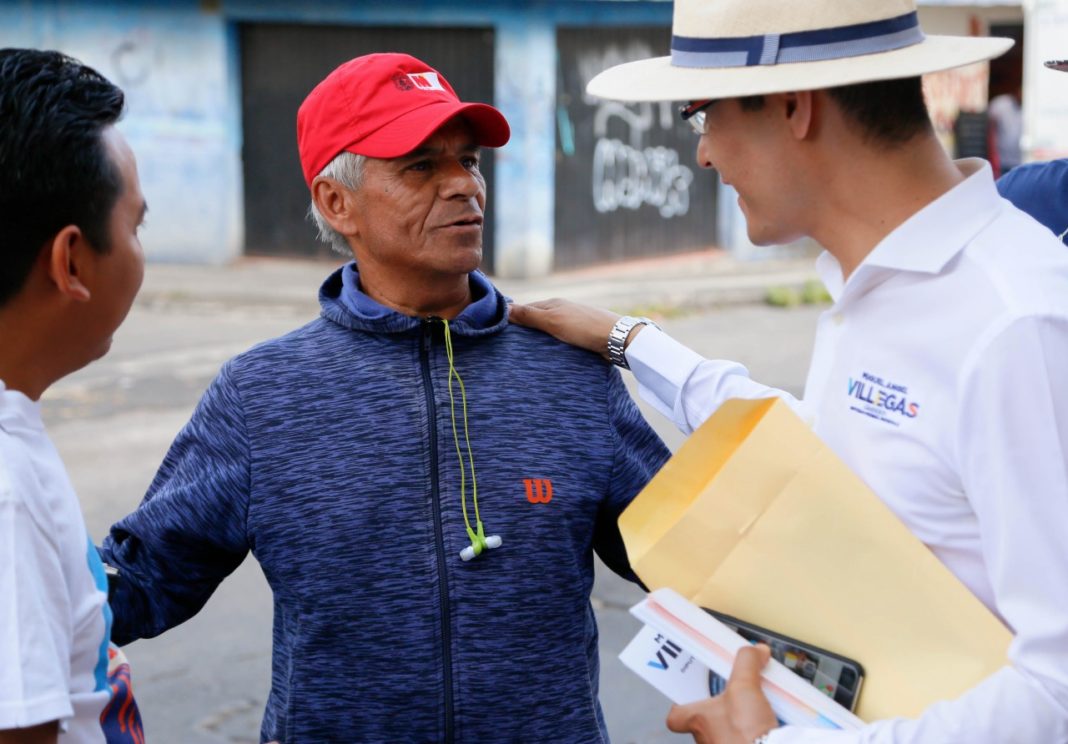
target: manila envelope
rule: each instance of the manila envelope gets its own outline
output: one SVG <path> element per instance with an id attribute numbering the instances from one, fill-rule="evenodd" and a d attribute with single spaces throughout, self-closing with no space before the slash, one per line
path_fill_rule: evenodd
<path id="1" fill-rule="evenodd" d="M 633 568 L 650 591 L 669 586 L 698 605 L 720 611 L 858 661 L 866 673 L 856 713 L 865 720 L 916 716 L 934 701 L 955 698 L 1006 664 L 1011 632 L 927 549 L 859 478 L 781 400 L 729 400 L 690 437 L 621 516 L 619 524 Z"/>

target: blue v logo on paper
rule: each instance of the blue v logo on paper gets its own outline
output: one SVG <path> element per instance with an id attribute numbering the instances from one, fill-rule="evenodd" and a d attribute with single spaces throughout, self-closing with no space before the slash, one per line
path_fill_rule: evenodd
<path id="1" fill-rule="evenodd" d="M 669 668 L 670 660 L 676 660 L 683 649 L 677 644 L 661 635 L 658 634 L 653 641 L 661 644 L 656 653 L 656 659 L 647 661 L 647 666 L 658 670 L 665 671 Z"/>
<path id="2" fill-rule="evenodd" d="M 864 371 L 858 376 L 848 378 L 848 395 L 850 399 L 850 410 L 894 426 L 900 426 L 902 422 L 917 418 L 920 414 L 921 404 L 910 397 L 908 386 L 895 381 Z"/>

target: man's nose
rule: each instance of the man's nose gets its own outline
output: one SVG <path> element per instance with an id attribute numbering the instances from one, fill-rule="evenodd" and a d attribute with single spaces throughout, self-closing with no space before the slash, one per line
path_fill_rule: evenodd
<path id="1" fill-rule="evenodd" d="M 710 143 L 708 134 L 702 134 L 699 139 L 696 149 L 696 156 L 699 166 L 703 168 L 714 168 L 710 156 Z"/>
<path id="2" fill-rule="evenodd" d="M 442 193 L 445 198 L 456 198 L 461 197 L 466 199 L 476 196 L 483 188 L 482 180 L 478 176 L 477 170 L 473 170 L 460 162 L 455 162 L 447 165 L 444 170 L 442 181 Z"/>

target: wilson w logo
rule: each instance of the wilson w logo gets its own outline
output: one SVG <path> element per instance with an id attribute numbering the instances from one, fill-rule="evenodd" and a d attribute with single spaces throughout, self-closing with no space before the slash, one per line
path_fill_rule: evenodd
<path id="1" fill-rule="evenodd" d="M 552 500 L 553 493 L 551 480 L 547 479 L 524 479 L 527 500 L 531 503 L 535 504 L 540 503 L 548 503 Z"/>

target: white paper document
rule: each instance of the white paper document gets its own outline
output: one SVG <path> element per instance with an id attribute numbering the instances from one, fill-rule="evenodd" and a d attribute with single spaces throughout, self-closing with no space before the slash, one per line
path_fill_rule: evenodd
<path id="1" fill-rule="evenodd" d="M 623 662 L 675 702 L 683 705 L 709 696 L 708 671 L 712 670 L 724 678 L 729 678 L 736 653 L 750 642 L 673 590 L 665 588 L 656 590 L 631 609 L 631 613 L 647 625 L 619 657 Z M 864 726 L 860 719 L 773 658 L 764 669 L 762 689 L 777 717 L 785 724 L 833 729 L 853 730 Z"/>
<path id="2" fill-rule="evenodd" d="M 698 701 L 709 696 L 709 669 L 681 646 L 647 624 L 618 656 L 624 664 L 675 703 L 682 705 Z"/>

